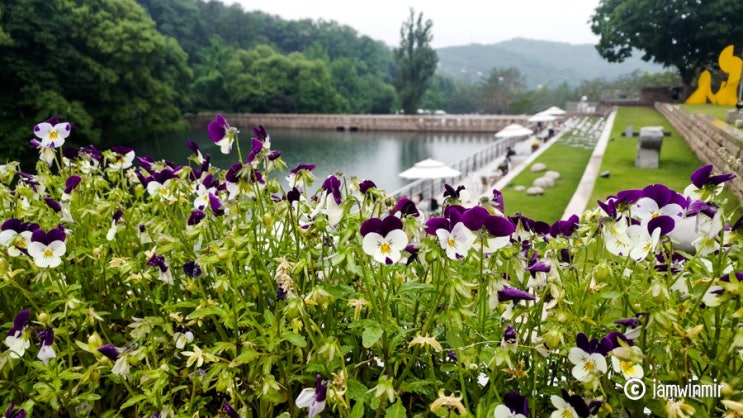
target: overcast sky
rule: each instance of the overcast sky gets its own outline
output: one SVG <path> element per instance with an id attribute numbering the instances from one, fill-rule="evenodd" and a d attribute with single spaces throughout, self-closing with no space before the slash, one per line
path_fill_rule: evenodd
<path id="1" fill-rule="evenodd" d="M 361 34 L 394 46 L 399 45 L 401 24 L 408 18 L 410 8 L 423 13 L 424 19 L 432 19 L 434 39 L 431 45 L 435 48 L 464 45 L 472 43 L 489 44 L 520 37 L 532 39 L 565 42 L 576 44 L 597 43 L 598 37 L 592 34 L 588 22 L 599 0 L 360 0 L 221 0 L 226 3 L 240 3 L 246 11 L 258 10 L 290 20 L 305 18 L 331 20 L 353 27 Z"/>

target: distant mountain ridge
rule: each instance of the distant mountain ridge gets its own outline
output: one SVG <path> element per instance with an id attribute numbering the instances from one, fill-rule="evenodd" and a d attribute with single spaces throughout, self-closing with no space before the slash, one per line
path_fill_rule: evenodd
<path id="1" fill-rule="evenodd" d="M 462 80 L 474 82 L 487 78 L 493 68 L 505 69 L 511 67 L 517 68 L 525 78 L 528 89 L 533 89 L 540 85 L 555 88 L 565 81 L 570 87 L 576 87 L 584 81 L 602 78 L 608 82 L 639 69 L 643 73 L 653 73 L 666 71 L 661 65 L 644 62 L 639 57 L 639 53 L 621 63 L 610 63 L 601 57 L 592 44 L 582 44 L 578 45 L 558 42 L 516 38 L 511 40 L 489 45 L 474 44 L 436 49 L 439 59 L 438 72 Z"/>

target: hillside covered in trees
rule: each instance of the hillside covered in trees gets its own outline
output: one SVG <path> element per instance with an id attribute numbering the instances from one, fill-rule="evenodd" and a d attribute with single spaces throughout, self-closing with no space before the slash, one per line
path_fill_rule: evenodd
<path id="1" fill-rule="evenodd" d="M 206 111 L 274 113 L 342 113 L 379 114 L 394 113 L 400 106 L 393 84 L 397 71 L 392 48 L 335 21 L 287 20 L 260 12 L 246 12 L 240 6 L 202 0 L 19 0 L 0 3 L 0 81 L 4 93 L 0 98 L 0 162 L 36 154 L 29 146 L 29 127 L 56 114 L 75 123 L 75 138 L 83 144 L 120 144 L 183 129 L 182 114 Z M 457 65 L 471 65 L 457 55 L 457 47 L 439 51 L 441 65 L 420 105 L 427 109 L 443 109 L 450 113 L 531 113 L 547 105 L 575 99 L 605 86 L 611 79 L 596 81 L 579 80 L 579 71 L 548 67 L 553 60 L 547 59 L 541 71 L 556 74 L 564 71 L 574 74 L 570 84 L 559 79 L 535 91 L 526 77 L 532 75 L 516 61 L 504 56 L 478 67 L 484 75 L 475 83 L 447 73 L 449 56 L 456 57 Z M 629 79 L 636 82 L 643 74 L 636 72 Z M 472 47 L 461 47 L 462 54 Z"/>

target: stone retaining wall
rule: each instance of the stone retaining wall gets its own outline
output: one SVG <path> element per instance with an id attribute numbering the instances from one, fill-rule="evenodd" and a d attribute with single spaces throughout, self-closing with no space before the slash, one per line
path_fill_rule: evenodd
<path id="1" fill-rule="evenodd" d="M 730 182 L 730 189 L 743 205 L 743 164 L 741 160 L 743 156 L 743 132 L 707 114 L 692 113 L 681 107 L 666 103 L 656 102 L 655 107 L 687 141 L 697 156 L 706 164 L 712 164 L 718 172 L 734 173 L 738 176 Z"/>
<path id="2" fill-rule="evenodd" d="M 527 126 L 527 115 L 509 115 L 505 116 L 495 115 L 418 115 L 414 116 L 396 115 L 366 115 L 300 114 L 222 114 L 231 125 L 240 127 L 244 129 L 261 124 L 269 128 L 325 129 L 344 131 L 429 131 L 452 132 L 489 132 L 496 133 L 510 124 L 516 123 Z M 200 114 L 188 116 L 188 119 L 193 129 L 205 130 L 209 122 L 214 121 L 214 115 Z"/>

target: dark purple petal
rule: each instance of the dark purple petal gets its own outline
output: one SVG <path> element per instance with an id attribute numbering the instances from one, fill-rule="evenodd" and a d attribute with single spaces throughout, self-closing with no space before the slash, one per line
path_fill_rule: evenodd
<path id="1" fill-rule="evenodd" d="M 462 221 L 466 227 L 472 231 L 480 231 L 483 227 L 486 219 L 491 216 L 489 212 L 484 208 L 480 206 L 475 206 L 471 208 L 464 211 L 462 215 Z"/>
<path id="2" fill-rule="evenodd" d="M 396 205 L 390 212 L 391 213 L 401 212 L 402 216 L 408 215 L 417 217 L 421 215 L 420 214 L 414 202 L 406 197 L 401 197 L 398 201 Z"/>
<path id="3" fill-rule="evenodd" d="M 134 149 L 130 147 L 124 146 L 113 146 L 109 149 L 117 154 L 124 155 L 134 151 Z"/>
<path id="4" fill-rule="evenodd" d="M 555 222 L 550 228 L 550 234 L 552 237 L 556 237 L 559 235 L 563 235 L 567 237 L 572 235 L 577 229 L 579 225 L 579 220 L 578 215 L 574 214 L 566 220 L 560 220 Z"/>
<path id="5" fill-rule="evenodd" d="M 401 230 L 403 227 L 402 221 L 395 216 L 386 216 L 381 222 L 381 235 L 386 236 L 390 232 L 394 230 Z"/>
<path id="6" fill-rule="evenodd" d="M 30 145 L 34 148 L 37 149 L 41 148 L 41 142 L 34 138 L 29 141 Z"/>
<path id="7" fill-rule="evenodd" d="M 227 122 L 221 114 L 217 114 L 216 119 L 208 124 L 208 132 L 211 140 L 215 143 L 223 139 L 227 131 L 230 127 Z"/>
<path id="8" fill-rule="evenodd" d="M 268 136 L 267 132 L 264 126 L 262 125 L 258 125 L 257 127 L 253 127 L 252 129 L 254 134 L 256 138 L 262 141 L 266 141 L 265 140 Z"/>
<path id="9" fill-rule="evenodd" d="M 235 411 L 227 402 L 223 402 L 223 408 L 225 412 L 229 418 L 242 418 L 242 416 Z"/>
<path id="10" fill-rule="evenodd" d="M 341 183 L 339 179 L 334 175 L 330 175 L 324 181 L 321 188 L 330 194 L 332 194 L 336 203 L 340 205 L 342 202 L 340 190 Z"/>
<path id="11" fill-rule="evenodd" d="M 588 414 L 587 416 L 596 416 L 598 413 L 603 401 L 599 400 L 594 400 L 590 402 L 589 402 L 587 406 Z"/>
<path id="12" fill-rule="evenodd" d="M 187 221 L 187 225 L 193 226 L 199 224 L 205 217 L 206 216 L 204 212 L 200 210 L 193 210 Z"/>
<path id="13" fill-rule="evenodd" d="M 718 185 L 731 180 L 735 178 L 736 176 L 737 175 L 730 173 L 726 173 L 728 174 L 722 174 L 710 177 L 707 183 L 711 185 L 717 186 Z"/>
<path id="14" fill-rule="evenodd" d="M 499 302 L 510 301 L 535 300 L 535 298 L 526 292 L 522 290 L 508 286 L 504 286 L 502 289 L 497 292 Z"/>
<path id="15" fill-rule="evenodd" d="M 148 260 L 146 264 L 149 266 L 153 267 L 160 266 L 163 262 L 164 264 L 164 256 L 160 255 L 156 253 L 153 253 L 151 257 Z"/>
<path id="16" fill-rule="evenodd" d="M 53 344 L 54 338 L 54 333 L 52 328 L 51 327 L 47 327 L 46 329 L 39 331 L 37 335 L 40 341 L 42 347 L 43 346 L 50 346 Z"/>
<path id="17" fill-rule="evenodd" d="M 529 418 L 529 415 L 528 401 L 526 397 L 521 395 L 517 392 L 511 391 L 506 394 L 503 398 L 503 404 L 510 409 L 512 413 L 517 414 L 521 414 Z"/>
<path id="18" fill-rule="evenodd" d="M 56 212 L 60 212 L 62 208 L 60 204 L 55 200 L 51 198 L 47 197 L 44 197 L 44 200 L 49 207 Z"/>
<path id="19" fill-rule="evenodd" d="M 460 205 L 448 205 L 444 210 L 444 217 L 449 219 L 450 224 L 452 227 L 458 223 L 462 221 L 462 216 L 466 209 Z"/>
<path id="20" fill-rule="evenodd" d="M 588 337 L 583 333 L 581 332 L 576 335 L 576 346 L 586 352 L 590 354 L 591 352 Z"/>
<path id="21" fill-rule="evenodd" d="M 80 182 L 81 181 L 81 177 L 76 175 L 72 175 L 66 179 L 64 193 L 67 194 L 71 193 L 77 186 Z"/>
<path id="22" fill-rule="evenodd" d="M 327 396 L 327 391 L 328 381 L 324 381 L 321 375 L 317 374 L 316 378 L 315 393 L 315 402 L 322 402 L 326 400 Z"/>
<path id="23" fill-rule="evenodd" d="M 13 327 L 9 331 L 8 336 L 14 336 L 18 333 L 22 333 L 26 325 L 27 325 L 30 314 L 29 310 L 20 311 L 14 318 Z"/>
<path id="24" fill-rule="evenodd" d="M 709 179 L 713 169 L 713 165 L 706 165 L 699 168 L 692 173 L 690 177 L 692 183 L 699 189 L 703 188 L 707 183 Z"/>
<path id="25" fill-rule="evenodd" d="M 22 232 L 22 222 L 18 219 L 12 218 L 4 221 L 1 227 L 0 225 L 0 230 L 4 231 L 7 230 L 12 230 L 18 233 Z"/>
<path id="26" fill-rule="evenodd" d="M 223 214 L 225 213 L 222 209 L 222 203 L 220 199 L 212 193 L 209 193 L 208 196 L 209 204 L 212 211 L 219 216 Z"/>
<path id="27" fill-rule="evenodd" d="M 112 360 L 117 360 L 117 359 L 120 354 L 119 350 L 115 347 L 109 344 L 104 345 L 98 348 L 98 351 L 107 357 Z"/>
<path id="28" fill-rule="evenodd" d="M 453 199 L 459 199 L 460 197 L 460 192 L 466 188 L 462 185 L 460 185 L 455 189 L 451 186 L 449 184 L 445 184 L 444 187 L 445 187 L 445 191 L 443 194 L 444 197 L 449 197 Z"/>
<path id="29" fill-rule="evenodd" d="M 273 151 L 272 151 L 267 155 L 267 159 L 270 161 L 273 161 L 277 159 L 282 155 L 281 151 L 275 150 Z"/>
<path id="30" fill-rule="evenodd" d="M 496 189 L 493 189 L 493 196 L 492 203 L 493 201 L 495 207 L 502 213 L 504 213 L 504 201 L 502 192 Z"/>
<path id="31" fill-rule="evenodd" d="M 512 344 L 517 342 L 517 334 L 514 328 L 509 326 L 504 332 L 503 339 L 506 343 Z"/>
<path id="32" fill-rule="evenodd" d="M 643 190 L 643 195 L 654 200 L 658 205 L 658 207 L 662 207 L 672 202 L 673 198 L 673 191 L 666 186 L 662 184 L 656 184 L 647 186 Z"/>
<path id="33" fill-rule="evenodd" d="M 194 154 L 198 154 L 200 152 L 200 148 L 196 142 L 190 140 L 186 142 L 186 145 Z"/>
<path id="34" fill-rule="evenodd" d="M 666 235 L 673 230 L 675 226 L 675 222 L 672 217 L 663 215 L 652 219 L 648 222 L 647 228 L 648 232 L 652 234 L 652 233 L 656 228 L 660 228 L 661 235 Z"/>
<path id="35" fill-rule="evenodd" d="M 425 230 L 428 234 L 432 235 L 436 235 L 436 231 L 439 229 L 444 229 L 448 231 L 450 230 L 450 224 L 448 219 L 441 217 L 433 217 L 426 221 L 426 225 Z"/>
<path id="36" fill-rule="evenodd" d="M 377 218 L 370 218 L 362 223 L 360 227 L 360 232 L 362 236 L 366 236 L 369 233 L 373 232 L 384 236 L 382 233 L 382 223 L 381 219 Z"/>
<path id="37" fill-rule="evenodd" d="M 291 174 L 297 174 L 299 171 L 304 170 L 311 171 L 315 169 L 317 165 L 313 164 L 299 164 L 298 166 L 291 170 L 290 171 Z"/>
<path id="38" fill-rule="evenodd" d="M 515 227 L 513 223 L 507 218 L 502 217 L 498 216 L 490 216 L 484 220 L 484 226 L 489 234 L 496 237 L 501 237 L 510 236 L 515 231 Z"/>
<path id="39" fill-rule="evenodd" d="M 533 273 L 538 272 L 542 272 L 546 273 L 550 271 L 550 266 L 541 261 L 538 260 L 538 256 L 537 252 L 534 252 L 531 257 L 526 268 L 529 271 Z"/>
<path id="40" fill-rule="evenodd" d="M 625 190 L 618 192 L 616 197 L 618 205 L 620 203 L 630 204 L 634 203 L 642 197 L 646 196 L 645 195 L 643 190 L 632 189 L 630 190 Z"/>
<path id="41" fill-rule="evenodd" d="M 202 272 L 200 265 L 194 261 L 188 261 L 183 265 L 183 270 L 185 274 L 192 278 L 196 278 L 200 276 Z"/>
<path id="42" fill-rule="evenodd" d="M 288 192 L 287 193 L 287 200 L 290 202 L 300 201 L 301 194 L 299 190 L 295 187 L 293 189 Z"/>
<path id="43" fill-rule="evenodd" d="M 614 321 L 615 324 L 620 325 L 626 326 L 630 328 L 635 328 L 640 325 L 640 321 L 637 317 L 633 317 L 631 318 L 621 319 Z"/>
<path id="44" fill-rule="evenodd" d="M 113 216 L 113 221 L 118 223 L 121 219 L 123 216 L 123 212 L 121 209 L 117 209 Z"/>
<path id="45" fill-rule="evenodd" d="M 263 148 L 263 143 L 259 140 L 255 138 L 252 138 L 251 141 L 252 143 L 251 150 L 246 159 L 246 163 L 252 163 L 256 156 L 260 153 Z"/>
<path id="46" fill-rule="evenodd" d="M 363 180 L 359 185 L 359 189 L 362 194 L 366 194 L 369 189 L 377 187 L 375 183 L 373 181 L 369 180 Z"/>
<path id="47" fill-rule="evenodd" d="M 49 240 L 48 242 L 47 234 L 45 231 L 41 229 L 36 229 L 38 230 L 33 231 L 31 238 L 32 243 L 33 242 L 38 242 L 47 245 L 51 242 Z"/>
<path id="48" fill-rule="evenodd" d="M 617 331 L 613 331 L 603 337 L 596 351 L 605 356 L 612 350 L 621 346 L 619 340 L 623 341 L 627 345 L 634 345 L 623 333 Z"/>

